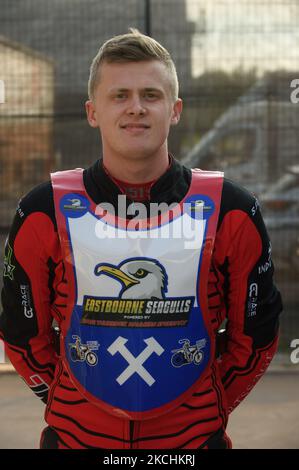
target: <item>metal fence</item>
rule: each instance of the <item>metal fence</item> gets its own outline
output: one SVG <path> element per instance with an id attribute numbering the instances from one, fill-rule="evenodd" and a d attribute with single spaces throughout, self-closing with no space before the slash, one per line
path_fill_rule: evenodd
<path id="1" fill-rule="evenodd" d="M 296 46 L 299 33 L 299 1 L 251 0 L 72 0 L 0 0 L 0 82 L 5 88 L 5 103 L 0 105 L 0 226 L 3 240 L 9 228 L 18 199 L 35 185 L 49 178 L 49 171 L 89 165 L 101 154 L 99 133 L 89 127 L 85 118 L 84 103 L 87 97 L 87 83 L 90 63 L 103 41 L 115 34 L 127 32 L 129 27 L 134 27 L 154 37 L 169 49 L 176 63 L 180 82 L 180 94 L 184 101 L 184 110 L 181 122 L 170 134 L 170 151 L 179 159 L 200 168 L 224 169 L 226 175 L 238 181 L 259 196 L 264 216 L 272 241 L 277 283 L 284 297 L 285 311 L 282 320 L 281 351 L 289 352 L 290 341 L 299 336 L 298 303 L 297 289 L 299 278 L 299 102 L 299 79 L 299 50 Z"/>

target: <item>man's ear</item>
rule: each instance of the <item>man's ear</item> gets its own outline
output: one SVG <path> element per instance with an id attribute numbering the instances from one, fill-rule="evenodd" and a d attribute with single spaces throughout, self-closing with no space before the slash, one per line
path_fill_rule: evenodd
<path id="1" fill-rule="evenodd" d="M 88 100 L 87 102 L 86 100 L 85 106 L 87 117 L 88 122 L 91 127 L 95 128 L 99 127 L 98 126 L 96 115 L 95 107 L 92 101 L 93 100 Z"/>
<path id="2" fill-rule="evenodd" d="M 183 103 L 182 99 L 178 98 L 174 104 L 173 107 L 171 121 L 171 125 L 175 125 L 179 122 L 183 107 Z"/>

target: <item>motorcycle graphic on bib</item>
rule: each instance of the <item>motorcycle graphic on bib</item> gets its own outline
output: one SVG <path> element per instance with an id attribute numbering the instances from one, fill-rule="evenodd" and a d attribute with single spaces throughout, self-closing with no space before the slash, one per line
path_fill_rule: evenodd
<path id="1" fill-rule="evenodd" d="M 102 217 L 97 217 L 90 201 L 86 196 L 79 193 L 66 192 L 59 200 L 60 215 L 64 218 L 65 238 L 70 251 L 67 258 L 71 263 L 74 279 L 76 299 L 64 338 L 65 363 L 74 383 L 86 398 L 110 413 L 132 419 L 146 419 L 160 414 L 182 402 L 195 388 L 206 372 L 211 360 L 211 345 L 210 332 L 201 304 L 199 287 L 204 267 L 207 274 L 208 263 L 203 261 L 209 219 L 214 210 L 214 202 L 204 194 L 192 194 L 189 198 L 192 206 L 167 222 L 173 230 L 168 238 L 161 237 L 161 230 L 166 224 L 161 223 L 128 236 L 127 228 Z M 179 237 L 174 236 L 180 226 L 187 224 L 197 211 L 198 204 L 208 207 L 202 218 L 196 220 L 195 240 L 194 247 L 185 248 L 191 237 L 183 235 Z"/>
<path id="2" fill-rule="evenodd" d="M 171 359 L 171 362 L 174 367 L 181 367 L 181 366 L 193 363 L 193 364 L 198 365 L 201 363 L 204 357 L 204 353 L 202 350 L 206 345 L 206 340 L 204 339 L 197 341 L 195 345 L 191 346 L 189 339 L 183 339 L 178 342 L 183 345 L 181 348 L 173 350 L 172 353 L 174 353 Z"/>
<path id="3" fill-rule="evenodd" d="M 70 357 L 73 362 L 79 361 L 81 362 L 85 362 L 85 360 L 87 364 L 91 366 L 95 366 L 98 362 L 98 358 L 96 354 L 91 350 L 94 348 L 90 347 L 87 343 L 86 345 L 81 343 L 81 339 L 76 335 L 72 335 L 72 337 L 75 341 L 75 343 L 70 343 L 69 346 L 69 351 Z M 97 346 L 95 349 L 98 349 Z"/>

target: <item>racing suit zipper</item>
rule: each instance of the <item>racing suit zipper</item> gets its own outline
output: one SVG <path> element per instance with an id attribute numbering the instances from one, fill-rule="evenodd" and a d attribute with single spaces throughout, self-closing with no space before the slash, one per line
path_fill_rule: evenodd
<path id="1" fill-rule="evenodd" d="M 129 428 L 130 442 L 130 446 L 131 450 L 133 448 L 133 444 L 134 430 L 134 421 L 131 421 L 130 419 L 129 424 Z"/>

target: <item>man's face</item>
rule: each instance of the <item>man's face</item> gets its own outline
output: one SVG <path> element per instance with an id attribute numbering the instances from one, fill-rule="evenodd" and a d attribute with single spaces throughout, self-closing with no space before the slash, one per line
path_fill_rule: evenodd
<path id="1" fill-rule="evenodd" d="M 86 108 L 89 124 L 93 127 L 99 127 L 101 132 L 104 156 L 123 157 L 131 159 L 144 159 L 166 150 L 167 152 L 167 139 L 170 126 L 178 123 L 182 107 L 181 99 L 174 101 L 171 95 L 170 81 L 167 69 L 163 63 L 155 60 L 151 61 L 117 63 L 103 63 L 100 70 L 100 79 L 95 92 L 94 101 L 86 101 Z"/>

